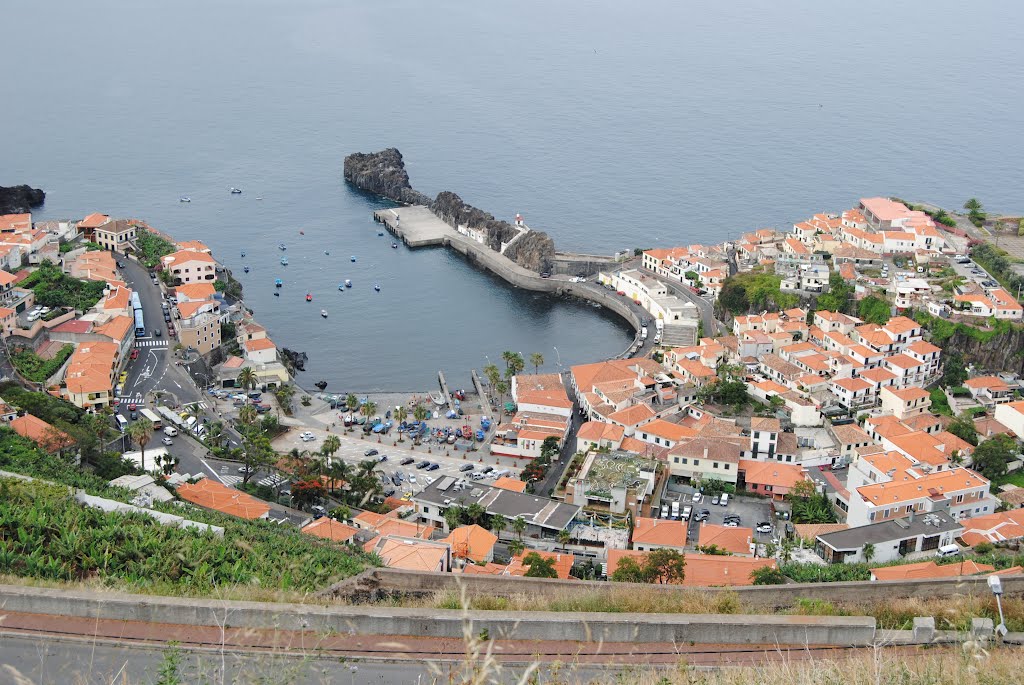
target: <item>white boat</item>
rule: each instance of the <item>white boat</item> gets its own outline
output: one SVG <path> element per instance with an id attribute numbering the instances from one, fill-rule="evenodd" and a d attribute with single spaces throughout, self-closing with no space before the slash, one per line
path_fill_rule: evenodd
<path id="1" fill-rule="evenodd" d="M 281 265 L 288 265 L 288 261 L 287 257 L 282 257 L 280 261 Z"/>
<path id="2" fill-rule="evenodd" d="M 374 290 L 378 292 L 380 292 L 381 288 L 379 284 L 375 284 L 374 286 Z"/>
<path id="3" fill-rule="evenodd" d="M 346 288 L 351 288 L 352 286 L 352 281 L 349 279 L 345 279 L 344 284 Z"/>
<path id="4" fill-rule="evenodd" d="M 327 318 L 328 316 L 328 314 L 326 310 L 321 310 L 321 315 L 323 318 Z"/>
<path id="5" fill-rule="evenodd" d="M 439 406 L 443 406 L 447 403 L 444 398 L 441 392 L 431 392 L 427 394 L 433 403 Z"/>
<path id="6" fill-rule="evenodd" d="M 184 203 L 190 203 L 191 201 L 190 197 L 186 196 L 182 196 L 184 197 L 179 198 L 179 202 Z"/>
<path id="7" fill-rule="evenodd" d="M 241 194 L 242 190 L 238 188 L 233 187 L 229 190 L 231 194 Z"/>

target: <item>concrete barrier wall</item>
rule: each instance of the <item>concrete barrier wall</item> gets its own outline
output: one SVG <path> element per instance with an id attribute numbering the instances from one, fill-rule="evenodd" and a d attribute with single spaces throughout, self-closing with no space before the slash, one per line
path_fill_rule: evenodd
<path id="1" fill-rule="evenodd" d="M 323 593 L 356 598 L 369 598 L 375 595 L 398 594 L 424 595 L 442 591 L 465 592 L 468 597 L 525 595 L 539 597 L 552 597 L 584 593 L 613 593 L 642 588 L 646 592 L 670 594 L 697 591 L 710 594 L 735 593 L 742 602 L 752 607 L 779 609 L 792 607 L 798 599 L 817 599 L 837 603 L 884 602 L 891 599 L 914 598 L 932 598 L 938 596 L 991 596 L 985 577 L 970 577 L 906 581 L 813 583 L 727 588 L 689 588 L 654 584 L 640 586 L 624 583 L 595 582 L 474 575 L 431 574 L 383 568 L 370 570 L 347 580 Z M 1024 597 L 1024 576 L 1009 576 L 1002 579 L 1005 596 Z"/>
<path id="2" fill-rule="evenodd" d="M 491 639 L 513 638 L 521 640 L 640 643 L 690 642 L 697 644 L 812 645 L 864 646 L 873 643 L 876 621 L 869 617 L 841 617 L 578 613 L 454 611 L 364 607 L 330 607 L 311 605 L 277 604 L 57 590 L 46 588 L 0 586 L 0 610 L 42 614 L 185 625 L 259 629 L 306 630 L 364 635 L 417 636 L 462 639 L 466 631 L 475 636 L 486 630 Z"/>

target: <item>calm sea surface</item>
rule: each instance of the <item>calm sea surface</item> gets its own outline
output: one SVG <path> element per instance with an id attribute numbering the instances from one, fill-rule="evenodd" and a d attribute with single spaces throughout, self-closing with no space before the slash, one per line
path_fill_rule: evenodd
<path id="1" fill-rule="evenodd" d="M 78 217 L 96 211 L 145 218 L 176 236 L 202 239 L 244 280 L 247 301 L 278 343 L 310 353 L 306 383 L 325 378 L 333 390 L 432 388 L 438 367 L 457 385 L 504 349 L 544 353 L 550 369 L 614 354 L 626 347 L 631 334 L 617 319 L 592 308 L 508 288 L 443 250 L 392 250 L 370 219 L 376 201 L 343 185 L 340 166 L 346 153 L 396 146 L 404 153 L 415 187 L 429 194 L 448 189 L 505 219 L 520 211 L 532 226 L 551 232 L 560 249 L 596 251 L 727 239 L 754 227 L 787 225 L 816 211 L 849 208 L 861 195 L 890 194 L 955 206 L 976 195 L 992 210 L 1024 210 L 1019 154 L 1024 117 L 1024 3 L 872 0 L 853 3 L 769 2 L 385 2 L 229 0 L 162 3 L 57 0 L 4 4 L 5 106 L 0 109 L 0 184 L 29 183 L 49 193 L 39 218 Z M 288 243 L 289 267 L 279 266 L 278 242 Z M 287 280 L 280 299 L 271 295 L 276 276 Z M 356 283 L 348 293 L 336 289 L 345 277 Z"/>

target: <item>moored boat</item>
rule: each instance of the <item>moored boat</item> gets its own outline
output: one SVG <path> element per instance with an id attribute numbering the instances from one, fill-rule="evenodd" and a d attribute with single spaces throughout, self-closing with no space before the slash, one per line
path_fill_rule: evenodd
<path id="1" fill-rule="evenodd" d="M 245 273 L 249 273 L 250 269 L 247 265 L 243 267 L 244 274 Z"/>
<path id="2" fill-rule="evenodd" d="M 357 261 L 357 259 L 355 255 L 352 255 L 350 258 L 351 262 L 353 262 L 353 263 Z"/>
<path id="3" fill-rule="evenodd" d="M 277 278 L 276 280 L 275 278 L 275 287 L 280 289 L 283 285 L 283 281 L 281 278 Z"/>
<path id="4" fill-rule="evenodd" d="M 349 279 L 345 279 L 344 284 L 346 288 L 351 288 L 352 286 L 352 281 Z"/>
<path id="5" fill-rule="evenodd" d="M 320 313 L 323 318 L 327 318 L 328 317 L 328 313 L 327 311 L 322 309 Z"/>
<path id="6" fill-rule="evenodd" d="M 182 203 L 190 203 L 191 201 L 190 197 L 186 196 L 182 196 L 184 197 L 179 198 L 179 202 Z"/>
<path id="7" fill-rule="evenodd" d="M 307 292 L 305 298 L 307 302 L 311 302 L 313 298 L 311 294 L 312 293 Z"/>
<path id="8" fill-rule="evenodd" d="M 285 244 L 280 242 L 278 246 L 280 250 L 285 250 L 287 249 Z"/>
<path id="9" fill-rule="evenodd" d="M 230 190 L 231 194 L 241 194 L 242 190 L 238 188 L 232 187 Z"/>
<path id="10" fill-rule="evenodd" d="M 282 256 L 280 260 L 281 265 L 288 265 L 288 261 L 287 257 Z"/>
<path id="11" fill-rule="evenodd" d="M 391 246 L 393 249 L 397 249 L 398 248 L 398 244 L 395 242 L 394 241 L 391 245 Z"/>
<path id="12" fill-rule="evenodd" d="M 380 292 L 381 288 L 379 284 L 375 284 L 374 286 L 374 290 L 378 292 Z"/>

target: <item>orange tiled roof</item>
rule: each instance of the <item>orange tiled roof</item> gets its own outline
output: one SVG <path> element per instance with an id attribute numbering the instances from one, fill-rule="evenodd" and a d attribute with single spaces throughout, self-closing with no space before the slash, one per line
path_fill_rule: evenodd
<path id="1" fill-rule="evenodd" d="M 74 444 L 74 440 L 67 434 L 48 423 L 30 414 L 26 414 L 13 419 L 8 425 L 19 435 L 36 443 L 48 452 L 54 452 Z"/>
<path id="2" fill-rule="evenodd" d="M 692 587 L 714 587 L 747 586 L 753 585 L 752 572 L 763 567 L 778 568 L 774 559 L 712 555 L 689 554 L 685 556 L 686 567 L 682 585 Z M 648 552 L 632 550 L 609 549 L 608 554 L 607 572 L 610 579 L 623 558 L 630 557 L 641 563 Z"/>
<path id="3" fill-rule="evenodd" d="M 799 482 L 805 479 L 804 469 L 800 466 L 773 461 L 760 461 L 741 459 L 739 463 L 739 470 L 745 471 L 745 479 L 747 483 L 755 483 L 761 485 L 770 485 L 776 488 L 792 488 Z"/>
<path id="4" fill-rule="evenodd" d="M 321 517 L 302 528 L 300 532 L 310 535 L 339 542 L 346 542 L 352 539 L 359 530 L 328 517 Z"/>
<path id="5" fill-rule="evenodd" d="M 734 554 L 751 555 L 750 543 L 753 539 L 753 529 L 743 527 L 728 527 L 720 525 L 703 523 L 700 527 L 698 544 L 703 547 L 714 545 L 718 548 Z"/>
<path id="6" fill-rule="evenodd" d="M 501 477 L 494 481 L 493 486 L 499 488 L 516 492 L 524 492 L 527 484 L 523 481 L 508 477 Z"/>
<path id="7" fill-rule="evenodd" d="M 199 506 L 217 511 L 241 518 L 250 520 L 262 518 L 268 514 L 270 507 L 265 503 L 247 494 L 225 486 L 209 478 L 205 478 L 194 484 L 184 484 L 179 487 L 177 492 L 182 498 Z"/>
<path id="8" fill-rule="evenodd" d="M 498 538 L 494 534 L 478 525 L 475 524 L 456 528 L 443 540 L 452 547 L 453 556 L 460 558 L 468 558 L 474 561 L 482 561 L 491 554 Z"/>
<path id="9" fill-rule="evenodd" d="M 176 286 L 175 291 L 176 295 L 180 295 L 190 300 L 205 300 L 213 298 L 216 292 L 215 287 L 209 283 L 194 283 Z"/>
<path id="10" fill-rule="evenodd" d="M 870 570 L 878 581 L 952 577 L 975 575 L 981 573 L 990 573 L 996 570 L 993 566 L 986 564 L 979 564 L 970 559 L 962 562 L 940 565 L 934 561 L 875 568 Z"/>
<path id="11" fill-rule="evenodd" d="M 524 576 L 529 569 L 529 565 L 523 563 L 524 558 L 530 554 L 534 553 L 545 559 L 552 559 L 554 562 L 554 568 L 560 579 L 568 579 L 573 565 L 575 562 L 575 556 L 570 553 L 551 552 L 539 550 L 526 550 L 522 553 L 513 557 L 509 564 L 505 569 L 504 574 L 512 576 Z"/>
<path id="12" fill-rule="evenodd" d="M 636 517 L 632 538 L 633 545 L 641 544 L 674 547 L 682 547 L 686 546 L 687 530 L 687 522 L 643 517 Z"/>

